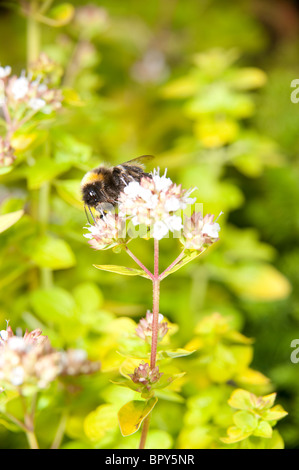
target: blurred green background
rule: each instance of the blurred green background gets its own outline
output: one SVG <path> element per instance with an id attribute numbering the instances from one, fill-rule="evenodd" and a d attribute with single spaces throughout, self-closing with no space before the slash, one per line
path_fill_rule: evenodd
<path id="1" fill-rule="evenodd" d="M 200 258 L 166 279 L 161 286 L 161 313 L 179 327 L 174 340 L 178 348 L 192 340 L 197 323 L 208 314 L 218 312 L 229 320 L 231 326 L 254 340 L 252 366 L 270 379 L 279 401 L 290 414 L 277 425 L 287 448 L 297 448 L 299 444 L 299 365 L 290 361 L 291 340 L 299 337 L 299 183 L 298 151 L 299 105 L 291 101 L 291 81 L 299 77 L 298 51 L 299 43 L 299 5 L 292 1 L 170 0 L 143 2 L 136 0 L 95 0 L 91 2 L 70 1 L 76 8 L 75 18 L 63 27 L 41 26 L 41 50 L 61 66 L 63 87 L 68 89 L 68 102 L 46 131 L 41 124 L 40 131 L 50 147 L 51 159 L 64 164 L 59 169 L 43 166 L 43 142 L 36 140 L 21 154 L 25 155 L 10 173 L 0 176 L 1 214 L 36 204 L 46 216 L 46 236 L 62 241 L 57 258 L 45 259 L 43 246 L 35 244 L 37 228 L 32 222 L 30 211 L 14 226 L 0 236 L 0 322 L 3 329 L 8 318 L 13 329 L 41 327 L 56 347 L 83 346 L 92 357 L 101 359 L 104 367 L 102 375 L 93 381 L 92 377 L 83 378 L 87 390 L 80 399 L 82 408 L 77 414 L 75 397 L 66 435 L 66 442 L 84 442 L 82 427 L 84 417 L 98 405 L 119 399 L 108 379 L 117 357 L 106 338 L 130 319 L 137 322 L 151 306 L 151 284 L 143 278 L 128 278 L 96 270 L 92 264 L 132 264 L 126 255 L 91 250 L 82 235 L 85 215 L 79 200 L 79 183 L 85 172 L 103 162 L 114 165 L 143 154 L 153 154 L 162 172 L 166 167 L 172 180 L 186 188 L 196 186 L 197 202 L 203 202 L 204 214 L 224 212 L 219 221 L 221 225 L 220 240 Z M 0 65 L 11 65 L 17 75 L 27 66 L 26 19 L 0 1 Z M 171 447 L 176 440 L 186 447 L 179 423 L 187 429 L 184 404 L 172 400 L 155 417 L 154 426 L 168 434 Z M 180 253 L 177 240 L 161 241 L 161 266 L 166 266 Z M 138 240 L 131 248 L 149 268 L 153 264 L 150 243 Z M 12 433 L 1 427 L 0 447 L 23 446 L 22 435 Z M 100 447 L 118 446 L 115 432 L 114 437 L 101 436 L 95 439 Z M 45 423 L 51 428 L 53 418 L 46 412 L 39 426 L 41 437 L 46 444 Z M 193 447 L 208 447 L 210 443 L 200 438 Z M 62 403 L 52 403 L 52 409 L 58 416 Z M 198 394 L 187 388 L 186 395 Z M 42 206 L 41 194 L 47 195 Z M 50 394 L 43 400 L 50 404 Z"/>

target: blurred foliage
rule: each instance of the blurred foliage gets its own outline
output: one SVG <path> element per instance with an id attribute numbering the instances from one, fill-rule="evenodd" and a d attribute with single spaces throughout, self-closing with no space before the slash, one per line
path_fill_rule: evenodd
<path id="1" fill-rule="evenodd" d="M 15 0 L 9 9 L 6 2 L 0 2 L 0 66 L 10 65 L 17 75 L 30 64 L 33 74 L 50 76 L 52 86 L 63 88 L 63 107 L 53 115 L 39 116 L 12 136 L 17 158 L 11 166 L 0 168 L 0 322 L 4 330 L 6 318 L 14 328 L 41 328 L 56 348 L 75 347 L 86 349 L 90 358 L 102 361 L 102 372 L 81 378 L 67 397 L 55 383 L 39 399 L 35 428 L 42 447 L 50 447 L 61 419 L 65 427 L 64 448 L 137 448 L 140 432 L 124 438 L 120 433 L 116 412 L 127 403 L 139 400 L 135 391 L 110 383 L 119 379 L 118 370 L 125 360 L 119 351 L 132 349 L 135 325 L 151 305 L 151 289 L 148 280 L 136 277 L 128 278 L 94 269 L 93 265 L 127 265 L 126 253 L 93 252 L 82 236 L 85 216 L 80 199 L 80 182 L 85 172 L 104 161 L 113 165 L 146 153 L 157 155 L 155 166 L 168 169 L 168 175 L 186 188 L 196 186 L 197 201 L 202 202 L 205 213 L 222 211 L 220 241 L 202 256 L 162 282 L 161 312 L 175 325 L 171 348 L 196 351 L 189 356 L 175 358 L 168 366 L 172 375 L 186 370 L 186 374 L 160 393 L 158 403 L 154 405 L 147 446 L 153 448 L 284 447 L 299 447 L 299 403 L 298 366 L 290 361 L 291 340 L 299 337 L 298 214 L 298 106 L 290 101 L 291 81 L 298 76 L 299 9 L 290 1 L 261 2 L 217 0 L 180 2 L 172 0 L 146 2 L 110 0 L 95 0 L 89 5 L 78 0 L 67 3 L 55 1 L 47 18 L 39 18 L 40 48 L 54 63 L 45 70 L 45 64 L 31 64 L 26 16 L 18 14 L 19 1 Z M 1 420 L 1 448 L 15 448 L 27 445 L 22 434 Z M 161 241 L 161 268 L 178 255 L 175 239 Z M 152 256 L 141 240 L 136 240 L 133 247 L 146 266 L 152 266 Z M 272 397 L 271 406 L 256 416 L 256 402 L 263 403 L 267 396 Z M 272 403 L 275 391 L 288 416 L 272 428 L 284 413 Z M 20 415 L 19 404 L 11 397 L 8 412 Z M 250 391 L 252 403 L 241 406 Z M 5 133 L 1 122 L 0 135 Z"/>

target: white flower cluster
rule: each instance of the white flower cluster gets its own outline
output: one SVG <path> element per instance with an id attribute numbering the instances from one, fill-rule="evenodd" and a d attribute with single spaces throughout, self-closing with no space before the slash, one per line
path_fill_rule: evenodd
<path id="1" fill-rule="evenodd" d="M 11 144 L 11 139 L 16 131 L 34 118 L 37 113 L 42 113 L 47 115 L 60 108 L 62 100 L 62 94 L 60 90 L 48 87 L 47 83 L 43 79 L 41 75 L 34 79 L 32 73 L 27 76 L 23 71 L 19 77 L 11 74 L 12 71 L 10 66 L 0 67 L 0 106 L 6 125 L 6 135 L 0 140 L 0 166 L 8 166 L 12 164 L 16 157 L 15 152 Z"/>
<path id="2" fill-rule="evenodd" d="M 96 219 L 96 225 L 90 225 L 90 224 L 85 227 L 90 233 L 83 234 L 83 236 L 88 239 L 91 247 L 97 250 L 103 250 L 111 248 L 119 244 L 119 242 L 122 237 L 122 221 L 117 214 L 108 213 L 99 218 Z"/>
<path id="3" fill-rule="evenodd" d="M 204 216 L 199 212 L 194 212 L 190 218 L 185 218 L 183 233 L 181 240 L 185 248 L 190 250 L 194 250 L 201 251 L 208 246 L 212 245 L 214 242 L 218 241 L 219 237 L 220 225 L 214 220 L 214 215 L 210 214 Z M 221 212 L 218 217 L 222 214 Z"/>
<path id="4" fill-rule="evenodd" d="M 60 375 L 72 375 L 84 373 L 90 373 L 99 369 L 99 363 L 95 362 L 91 362 L 87 360 L 85 351 L 78 350 L 58 351 L 53 349 L 47 337 L 42 335 L 40 329 L 36 329 L 29 333 L 26 331 L 24 336 L 15 335 L 9 326 L 6 330 L 0 330 L 0 385 L 5 389 L 27 385 L 34 385 L 40 388 L 45 388 Z"/>
<path id="5" fill-rule="evenodd" d="M 152 237 L 159 240 L 167 236 L 169 232 L 180 231 L 183 227 L 181 216 L 174 213 L 180 210 L 184 210 L 188 204 L 193 204 L 197 198 L 190 198 L 191 191 L 183 190 L 181 186 L 173 183 L 170 178 L 166 177 L 166 170 L 164 175 L 160 176 L 159 171 L 154 171 L 152 178 L 145 177 L 141 179 L 140 183 L 134 181 L 129 183 L 125 188 L 119 199 L 119 215 L 122 217 L 130 217 L 134 225 L 145 225 L 151 228 L 151 233 Z"/>
<path id="6" fill-rule="evenodd" d="M 47 115 L 54 110 L 61 108 L 62 95 L 60 90 L 49 88 L 40 78 L 33 80 L 30 76 L 26 76 L 23 72 L 20 77 L 14 76 L 10 76 L 10 67 L 0 67 L 0 78 L 4 83 L 4 87 L 2 84 L 2 89 L 4 88 L 4 100 L 10 112 L 14 112 L 21 104 L 29 110 L 36 112 L 40 111 Z"/>
<path id="7" fill-rule="evenodd" d="M 89 239 L 89 243 L 94 249 L 103 250 L 128 242 L 132 239 L 132 235 L 126 226 L 126 221 L 130 221 L 135 226 L 146 227 L 146 231 L 140 230 L 139 236 L 147 238 L 151 237 L 157 240 L 167 237 L 170 231 L 180 239 L 185 249 L 201 251 L 206 247 L 218 240 L 220 225 L 214 219 L 214 215 L 208 214 L 204 218 L 200 212 L 194 212 L 190 218 L 186 217 L 183 224 L 183 210 L 197 199 L 189 196 L 193 190 L 185 190 L 179 185 L 174 184 L 171 179 L 166 176 L 166 172 L 160 177 L 159 170 L 153 172 L 152 177 L 143 177 L 140 182 L 133 181 L 126 185 L 118 200 L 118 214 L 108 212 L 96 218 L 95 224 L 85 227 L 90 232 L 83 235 Z"/>

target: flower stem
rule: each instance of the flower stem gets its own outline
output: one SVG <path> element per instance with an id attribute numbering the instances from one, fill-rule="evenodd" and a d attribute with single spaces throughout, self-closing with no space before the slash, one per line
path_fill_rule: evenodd
<path id="1" fill-rule="evenodd" d="M 155 239 L 154 242 L 154 267 L 153 290 L 153 312 L 152 333 L 151 356 L 151 361 L 150 365 L 152 370 L 155 367 L 156 363 L 157 348 L 158 338 L 158 329 L 159 307 L 160 288 L 159 267 L 159 241 Z"/>
<path id="2" fill-rule="evenodd" d="M 31 0 L 31 7 L 30 11 L 28 15 L 27 26 L 27 63 L 28 65 L 37 60 L 39 55 L 40 43 L 40 30 L 39 25 L 35 18 L 36 12 L 38 8 L 38 2 L 35 0 Z"/>
<path id="3" fill-rule="evenodd" d="M 150 414 L 144 419 L 143 423 L 141 437 L 139 445 L 139 449 L 144 449 L 145 447 L 146 440 L 149 428 L 150 420 Z"/>
<path id="4" fill-rule="evenodd" d="M 31 449 L 39 449 L 39 446 L 34 432 L 32 431 L 27 431 L 26 434 L 29 445 Z"/>
<path id="5" fill-rule="evenodd" d="M 25 432 L 29 445 L 31 449 L 39 449 L 39 446 L 35 435 L 34 428 L 34 420 L 36 401 L 37 396 L 35 394 L 32 399 L 31 411 L 29 414 L 28 410 L 26 398 L 23 394 L 21 389 L 19 389 L 19 391 L 20 397 L 24 412 L 24 418 Z"/>
<path id="6" fill-rule="evenodd" d="M 153 280 L 154 278 L 154 276 L 143 264 L 129 249 L 126 245 L 125 248 L 125 249 L 128 255 L 139 265 L 148 276 L 149 278 Z"/>
<path id="7" fill-rule="evenodd" d="M 160 281 L 166 277 L 167 275 L 168 277 L 169 272 L 175 265 L 179 263 L 183 257 L 185 253 L 184 249 L 175 260 L 161 273 L 159 277 Z"/>

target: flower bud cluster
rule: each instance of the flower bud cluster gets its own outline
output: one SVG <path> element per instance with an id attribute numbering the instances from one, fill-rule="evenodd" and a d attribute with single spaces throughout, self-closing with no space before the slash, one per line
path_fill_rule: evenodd
<path id="1" fill-rule="evenodd" d="M 183 232 L 181 240 L 185 248 L 185 249 L 201 251 L 208 246 L 212 245 L 214 243 L 219 240 L 219 236 L 220 226 L 216 221 L 213 221 L 215 215 L 209 214 L 203 217 L 202 212 L 194 212 L 190 218 L 185 217 Z"/>
<path id="2" fill-rule="evenodd" d="M 150 341 L 152 337 L 153 323 L 153 314 L 147 310 L 146 317 L 141 319 L 140 320 L 136 329 L 136 334 L 142 339 L 147 341 L 149 339 Z M 158 340 L 161 340 L 167 333 L 169 329 L 168 326 L 167 322 L 163 322 L 163 315 L 159 313 L 158 324 Z"/>
<path id="3" fill-rule="evenodd" d="M 49 81 L 47 77 L 48 69 L 53 73 L 53 64 L 43 55 L 37 64 L 37 69 L 32 63 L 32 71 L 27 74 L 23 71 L 20 76 L 12 75 L 12 71 L 10 66 L 0 66 L 0 111 L 6 122 L 6 135 L 0 138 L 0 166 L 8 166 L 12 164 L 16 157 L 12 142 L 13 134 L 19 129 L 34 118 L 37 113 L 41 113 L 47 115 L 59 109 L 63 98 L 61 90 L 49 87 Z M 44 75 L 41 71 L 38 75 L 37 70 L 42 71 L 42 67 L 45 67 Z"/>
<path id="4" fill-rule="evenodd" d="M 20 387 L 26 385 L 35 385 L 39 388 L 45 388 L 60 375 L 69 375 L 86 374 L 94 372 L 99 369 L 99 363 L 88 361 L 85 351 L 77 350 L 60 351 L 53 349 L 47 336 L 42 335 L 41 329 L 36 329 L 30 332 L 26 331 L 24 336 L 15 335 L 9 325 L 6 330 L 0 330 L 0 385 L 4 388 Z"/>
<path id="5" fill-rule="evenodd" d="M 150 390 L 152 385 L 158 382 L 163 374 L 159 372 L 159 367 L 157 366 L 152 369 L 151 369 L 149 364 L 142 361 L 140 365 L 136 368 L 135 369 L 133 374 L 129 374 L 130 377 L 133 382 L 142 386 L 142 388 L 146 388 L 148 391 Z"/>

